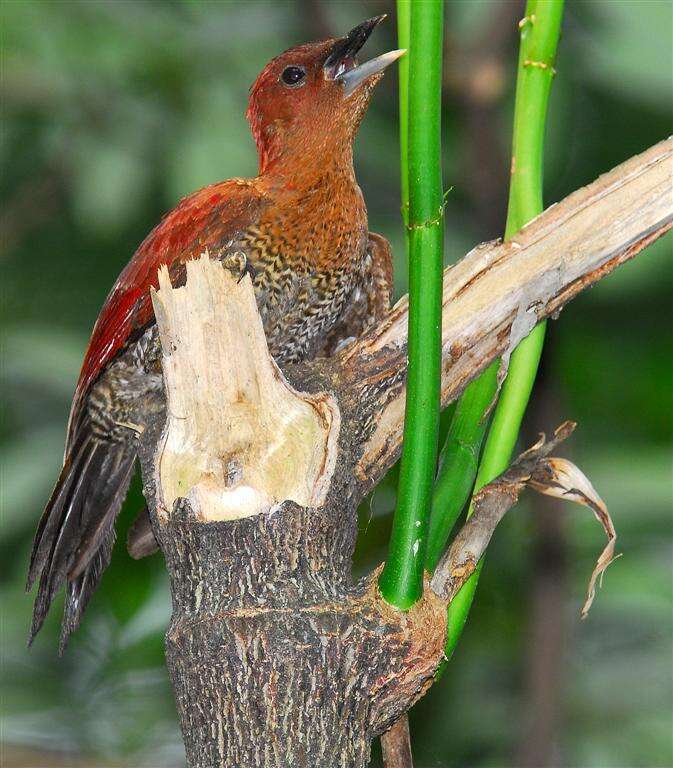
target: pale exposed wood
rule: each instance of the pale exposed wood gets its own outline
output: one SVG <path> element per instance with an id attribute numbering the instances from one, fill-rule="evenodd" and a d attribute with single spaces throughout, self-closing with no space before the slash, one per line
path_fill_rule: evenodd
<path id="1" fill-rule="evenodd" d="M 165 266 L 159 272 L 159 289 L 152 297 L 162 344 L 167 406 L 167 422 L 157 456 L 160 519 L 170 514 L 177 497 L 186 497 L 197 517 L 205 521 L 241 518 L 261 513 L 288 499 L 310 508 L 323 502 L 334 467 L 340 414 L 334 396 L 299 394 L 289 385 L 270 356 L 249 277 L 241 280 L 206 254 L 201 259 L 188 263 L 186 286 L 173 289 Z"/>
<path id="2" fill-rule="evenodd" d="M 442 326 L 443 350 L 442 400 L 445 404 L 455 398 L 472 378 L 498 356 L 512 349 L 539 321 L 558 312 L 574 296 L 630 258 L 669 229 L 673 223 L 673 139 L 667 139 L 626 162 L 547 210 L 506 243 L 493 242 L 480 245 L 444 273 L 443 317 Z M 361 340 L 344 351 L 344 368 L 355 372 L 373 369 L 372 359 L 376 361 L 375 374 L 378 380 L 394 379 L 406 347 L 407 297 L 400 300 L 387 318 Z M 404 408 L 404 386 L 402 381 L 395 388 L 381 387 L 376 429 L 370 437 L 355 471 L 369 488 L 397 456 L 402 435 Z M 364 387 L 372 383 L 364 376 Z"/>

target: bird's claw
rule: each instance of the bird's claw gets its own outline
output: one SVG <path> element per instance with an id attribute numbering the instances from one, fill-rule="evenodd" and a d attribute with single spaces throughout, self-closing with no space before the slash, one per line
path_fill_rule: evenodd
<path id="1" fill-rule="evenodd" d="M 245 253 L 241 251 L 225 254 L 222 260 L 223 266 L 230 271 L 233 275 L 238 277 L 237 282 L 239 285 L 247 273 L 253 283 L 257 273 L 257 271 Z"/>

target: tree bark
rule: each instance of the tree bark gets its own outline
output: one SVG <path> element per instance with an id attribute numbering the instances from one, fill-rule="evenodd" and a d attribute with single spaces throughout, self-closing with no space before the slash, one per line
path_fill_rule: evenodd
<path id="1" fill-rule="evenodd" d="M 351 576 L 357 505 L 398 457 L 403 424 L 407 305 L 404 298 L 377 327 L 332 358 L 279 370 L 269 356 L 249 277 L 242 280 L 205 257 L 188 265 L 186 286 L 173 289 L 164 271 L 153 299 L 162 342 L 167 408 L 146 422 L 139 444 L 144 486 L 155 536 L 164 554 L 171 584 L 173 613 L 166 637 L 166 658 L 174 688 L 190 768 L 310 766 L 360 768 L 368 763 L 371 739 L 387 730 L 428 688 L 443 657 L 447 603 L 470 573 L 439 568 L 421 601 L 405 614 L 384 603 L 376 588 L 377 571 L 355 584 Z M 673 223 L 673 142 L 667 140 L 631 160 L 545 212 L 508 243 L 480 245 L 444 275 L 442 399 L 446 405 L 495 358 L 507 353 L 540 319 L 557 313 L 565 303 L 661 235 Z M 470 535 L 498 522 L 505 505 L 495 510 L 486 501 L 461 539 L 472 558 L 480 556 Z M 492 497 L 512 499 L 535 473 L 516 474 L 516 492 L 501 479 Z M 463 563 L 466 554 L 454 542 L 449 561 Z"/>

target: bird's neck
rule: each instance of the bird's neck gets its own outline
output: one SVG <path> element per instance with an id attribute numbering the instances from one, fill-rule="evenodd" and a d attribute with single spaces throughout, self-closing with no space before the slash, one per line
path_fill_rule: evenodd
<path id="1" fill-rule="evenodd" d="M 347 151 L 337 154 L 318 151 L 303 162 L 279 163 L 268 168 L 258 177 L 262 184 L 280 206 L 292 209 L 295 215 L 307 219 L 315 218 L 319 221 L 326 218 L 347 216 L 357 228 L 363 219 L 366 221 L 366 211 L 360 188 L 355 177 L 352 148 L 349 146 Z"/>
<path id="2" fill-rule="evenodd" d="M 274 227 L 292 233 L 307 260 L 316 268 L 331 270 L 338 269 L 360 257 L 367 230 L 367 213 L 362 193 L 355 178 L 352 149 L 342 154 L 319 153 L 302 163 L 281 164 L 266 169 L 258 178 L 258 183 L 272 204 L 268 215 L 273 219 Z"/>
<path id="3" fill-rule="evenodd" d="M 322 180 L 329 180 L 333 183 L 347 187 L 356 186 L 353 158 L 353 146 L 351 137 L 338 138 L 328 135 L 317 141 L 296 141 L 267 152 L 260 152 L 260 162 L 259 177 L 289 190 L 304 191 L 312 188 Z"/>

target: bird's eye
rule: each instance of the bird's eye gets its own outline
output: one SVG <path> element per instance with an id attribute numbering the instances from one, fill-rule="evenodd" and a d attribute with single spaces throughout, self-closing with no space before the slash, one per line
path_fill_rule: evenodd
<path id="1" fill-rule="evenodd" d="M 283 71 L 281 75 L 281 82 L 288 87 L 298 87 L 304 84 L 306 73 L 305 68 L 300 66 L 288 66 Z"/>

